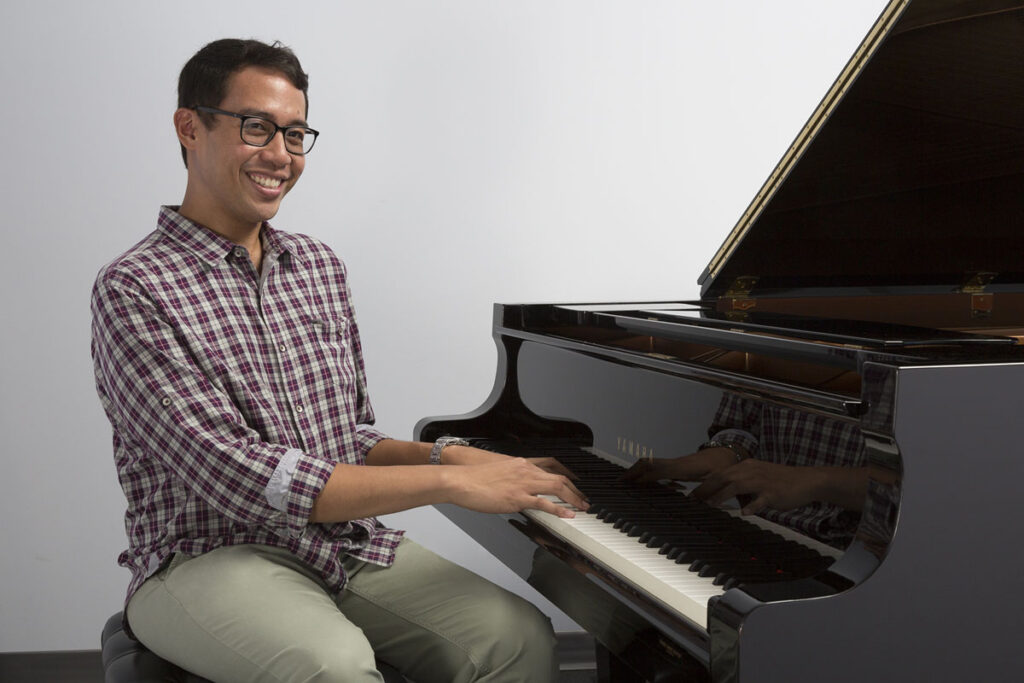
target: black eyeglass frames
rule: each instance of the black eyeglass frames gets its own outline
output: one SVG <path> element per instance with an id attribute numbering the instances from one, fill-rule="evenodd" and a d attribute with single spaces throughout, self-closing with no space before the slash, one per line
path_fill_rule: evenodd
<path id="1" fill-rule="evenodd" d="M 274 122 L 262 117 L 237 113 L 223 110 L 213 107 L 198 105 L 193 108 L 197 111 L 234 117 L 240 119 L 240 137 L 246 144 L 257 147 L 263 147 L 269 144 L 278 131 L 282 132 L 287 151 L 296 155 L 304 155 L 309 153 L 313 147 L 319 132 L 313 129 L 303 126 L 279 126 Z"/>

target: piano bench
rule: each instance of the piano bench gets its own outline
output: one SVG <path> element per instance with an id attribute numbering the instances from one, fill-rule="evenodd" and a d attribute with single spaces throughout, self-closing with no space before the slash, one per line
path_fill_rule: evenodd
<path id="1" fill-rule="evenodd" d="M 102 663 L 105 683 L 211 683 L 207 679 L 194 675 L 164 660 L 149 650 L 140 642 L 131 638 L 124 632 L 122 624 L 122 613 L 118 612 L 107 619 L 101 634 Z M 385 683 L 408 683 L 406 679 L 395 669 L 387 664 L 378 660 L 377 667 L 384 679 Z"/>

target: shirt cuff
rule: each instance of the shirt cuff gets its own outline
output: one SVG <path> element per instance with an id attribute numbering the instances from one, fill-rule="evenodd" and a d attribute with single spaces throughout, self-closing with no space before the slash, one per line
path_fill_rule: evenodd
<path id="1" fill-rule="evenodd" d="M 308 525 L 313 506 L 334 470 L 336 464 L 302 453 L 296 462 L 294 470 L 291 474 L 289 488 L 284 498 L 285 528 L 282 533 L 292 538 L 298 538 L 302 536 Z"/>
<path id="2" fill-rule="evenodd" d="M 304 453 L 297 449 L 290 449 L 281 457 L 264 490 L 264 494 L 270 506 L 278 511 L 285 512 L 287 505 L 287 498 L 296 470 L 298 462 Z"/>
<path id="3" fill-rule="evenodd" d="M 383 440 L 391 438 L 371 425 L 361 424 L 356 427 L 356 441 L 360 455 L 364 462 L 366 454 L 378 443 Z"/>

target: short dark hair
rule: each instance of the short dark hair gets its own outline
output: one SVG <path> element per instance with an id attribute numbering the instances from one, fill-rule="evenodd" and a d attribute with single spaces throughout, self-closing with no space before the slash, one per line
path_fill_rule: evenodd
<path id="1" fill-rule="evenodd" d="M 250 39 L 221 39 L 207 44 L 188 60 L 180 73 L 178 85 L 178 108 L 191 108 L 202 105 L 217 107 L 226 96 L 227 84 L 230 77 L 245 67 L 254 66 L 280 71 L 304 95 L 307 117 L 308 113 L 308 75 L 304 72 L 298 59 L 291 49 L 276 41 L 272 44 Z M 211 124 L 212 115 L 200 113 L 200 119 L 207 125 Z M 180 150 L 187 169 L 186 150 L 183 145 Z"/>

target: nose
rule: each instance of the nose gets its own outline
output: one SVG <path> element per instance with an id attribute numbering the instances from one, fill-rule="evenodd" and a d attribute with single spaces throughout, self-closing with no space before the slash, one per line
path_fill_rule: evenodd
<path id="1" fill-rule="evenodd" d="M 267 144 L 261 148 L 261 155 L 269 162 L 275 163 L 277 165 L 285 165 L 290 164 L 292 160 L 292 156 L 288 151 L 285 145 L 283 130 L 278 130 Z"/>

